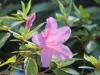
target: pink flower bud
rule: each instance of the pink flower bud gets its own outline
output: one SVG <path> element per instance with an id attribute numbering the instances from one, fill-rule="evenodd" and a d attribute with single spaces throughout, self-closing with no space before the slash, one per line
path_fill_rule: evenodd
<path id="1" fill-rule="evenodd" d="M 34 13 L 28 17 L 26 23 L 25 28 L 29 29 L 33 26 L 32 25 L 36 18 L 36 13 Z"/>

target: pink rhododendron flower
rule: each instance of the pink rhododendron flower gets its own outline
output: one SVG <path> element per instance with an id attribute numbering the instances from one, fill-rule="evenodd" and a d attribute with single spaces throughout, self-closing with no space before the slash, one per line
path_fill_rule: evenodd
<path id="1" fill-rule="evenodd" d="M 48 67 L 50 64 L 52 57 L 53 56 L 55 56 L 62 60 L 71 59 L 72 57 L 72 52 L 71 51 L 68 47 L 63 44 L 66 40 L 67 41 L 71 34 L 71 30 L 70 27 L 66 26 L 62 27 L 63 28 L 58 28 L 57 25 L 57 23 L 55 19 L 51 17 L 47 19 L 47 23 L 45 27 L 45 31 L 40 33 L 41 34 L 33 35 L 32 40 L 34 43 L 35 43 L 43 49 L 41 53 L 41 58 L 42 66 L 44 67 Z"/>
<path id="2" fill-rule="evenodd" d="M 36 14 L 34 12 L 33 14 L 29 16 L 26 22 L 26 24 L 25 28 L 29 29 L 33 26 L 32 25 L 36 18 Z"/>

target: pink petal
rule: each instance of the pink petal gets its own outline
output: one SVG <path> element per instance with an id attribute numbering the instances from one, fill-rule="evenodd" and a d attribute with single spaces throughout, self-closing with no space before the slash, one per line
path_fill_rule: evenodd
<path id="1" fill-rule="evenodd" d="M 52 56 L 52 52 L 49 48 L 45 48 L 47 49 L 42 50 L 41 57 L 42 67 L 49 67 L 51 60 Z"/>
<path id="2" fill-rule="evenodd" d="M 26 22 L 26 26 L 25 27 L 29 29 L 33 26 L 32 25 L 36 18 L 36 14 L 34 12 L 33 14 L 29 16 Z"/>
<path id="3" fill-rule="evenodd" d="M 54 49 L 54 55 L 61 59 L 71 59 L 73 56 L 71 51 L 68 47 L 64 45 L 61 45 L 55 48 Z"/>
<path id="4" fill-rule="evenodd" d="M 33 42 L 41 47 L 45 46 L 45 41 L 43 40 L 45 40 L 42 34 L 43 33 L 39 33 L 41 34 L 33 35 L 32 40 Z"/>
<path id="5" fill-rule="evenodd" d="M 47 23 L 45 27 L 46 33 L 48 35 L 49 35 L 56 31 L 57 27 L 57 22 L 53 17 L 49 17 L 46 21 Z"/>
<path id="6" fill-rule="evenodd" d="M 68 40 L 71 34 L 71 30 L 70 27 L 66 26 L 65 27 L 59 28 L 55 33 L 48 37 L 47 41 L 50 42 L 63 43 Z"/>

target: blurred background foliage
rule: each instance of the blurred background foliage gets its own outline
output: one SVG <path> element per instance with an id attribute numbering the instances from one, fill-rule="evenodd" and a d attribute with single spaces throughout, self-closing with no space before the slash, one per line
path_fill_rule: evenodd
<path id="1" fill-rule="evenodd" d="M 86 73 L 88 73 L 93 71 L 93 69 L 88 69 L 90 68 L 86 66 L 92 66 L 93 68 L 98 68 L 99 65 L 99 71 L 100 69 L 100 0 L 58 0 L 61 2 L 59 2 L 56 0 L 32 0 L 32 5 L 30 13 L 35 12 L 36 12 L 37 16 L 36 18 L 36 22 L 33 24 L 36 25 L 41 24 L 39 23 L 46 21 L 44 20 L 50 16 L 52 16 L 56 18 L 59 24 L 59 26 L 65 25 L 69 25 L 71 27 L 72 31 L 72 35 L 68 42 L 65 42 L 65 44 L 69 46 L 71 49 L 73 53 L 79 53 L 74 57 L 85 59 L 74 63 L 71 67 L 74 69 L 75 69 L 80 72 L 84 71 L 84 75 L 86 71 Z M 19 49 L 19 42 L 14 42 L 10 40 L 15 38 L 14 37 L 5 31 L 0 30 L 0 60 L 6 61 L 4 60 L 6 60 L 14 54 L 9 53 L 11 52 Z M 0 17 L 8 15 L 9 17 L 12 13 L 16 13 L 17 10 L 22 8 L 20 4 L 21 0 L 6 0 L 0 0 Z M 13 23 L 16 21 L 11 21 L 7 20 L 4 22 L 5 19 L 0 19 L 0 28 L 5 25 L 9 27 L 9 25 L 16 25 L 16 23 L 19 24 L 17 23 L 19 22 Z M 58 75 L 58 74 L 59 69 L 57 69 L 53 71 L 56 73 L 54 74 Z M 28 1 L 29 0 L 22 0 L 26 5 Z M 15 31 L 20 32 L 20 30 L 17 26 Z M 67 72 L 73 69 L 69 69 L 65 71 Z M 97 61 L 97 59 L 99 63 L 96 63 L 95 65 L 95 61 Z M 0 68 L 1 70 L 6 67 Z M 85 56 L 83 55 L 86 54 Z M 90 60 L 92 59 L 93 61 Z M 95 70 L 98 71 L 97 69 Z M 75 72 L 77 75 L 76 71 Z M 93 56 L 90 56 L 91 55 Z"/>

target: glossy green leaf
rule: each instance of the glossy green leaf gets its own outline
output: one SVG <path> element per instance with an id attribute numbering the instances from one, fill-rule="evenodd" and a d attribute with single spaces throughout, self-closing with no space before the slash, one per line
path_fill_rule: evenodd
<path id="1" fill-rule="evenodd" d="M 94 67 L 86 66 L 80 66 L 77 68 L 88 69 L 94 69 Z"/>
<path id="2" fill-rule="evenodd" d="M 52 71 L 56 74 L 54 75 L 69 75 L 67 73 L 62 70 L 58 68 L 57 68 L 54 70 Z"/>
<path id="3" fill-rule="evenodd" d="M 63 71 L 69 74 L 76 75 L 80 75 L 79 72 L 78 72 L 75 70 L 71 68 L 66 68 L 62 69 Z"/>
<path id="4" fill-rule="evenodd" d="M 82 60 L 80 59 L 74 58 L 70 60 L 62 60 L 62 61 L 57 59 L 53 59 L 52 61 L 57 64 L 58 68 L 64 67 L 70 65 L 79 60 Z"/>
<path id="5" fill-rule="evenodd" d="M 2 48 L 4 44 L 5 44 L 7 40 L 10 36 L 10 33 L 7 33 L 4 35 L 3 36 L 0 40 L 0 48 Z"/>
<path id="6" fill-rule="evenodd" d="M 25 58 L 24 64 L 25 74 L 28 75 L 37 75 L 38 73 L 38 68 L 36 62 L 33 58 L 27 58 L 29 57 Z"/>
<path id="7" fill-rule="evenodd" d="M 97 45 L 97 43 L 93 40 L 92 40 L 88 42 L 86 46 L 86 49 L 87 53 L 91 53 L 92 52 L 96 49 Z"/>

